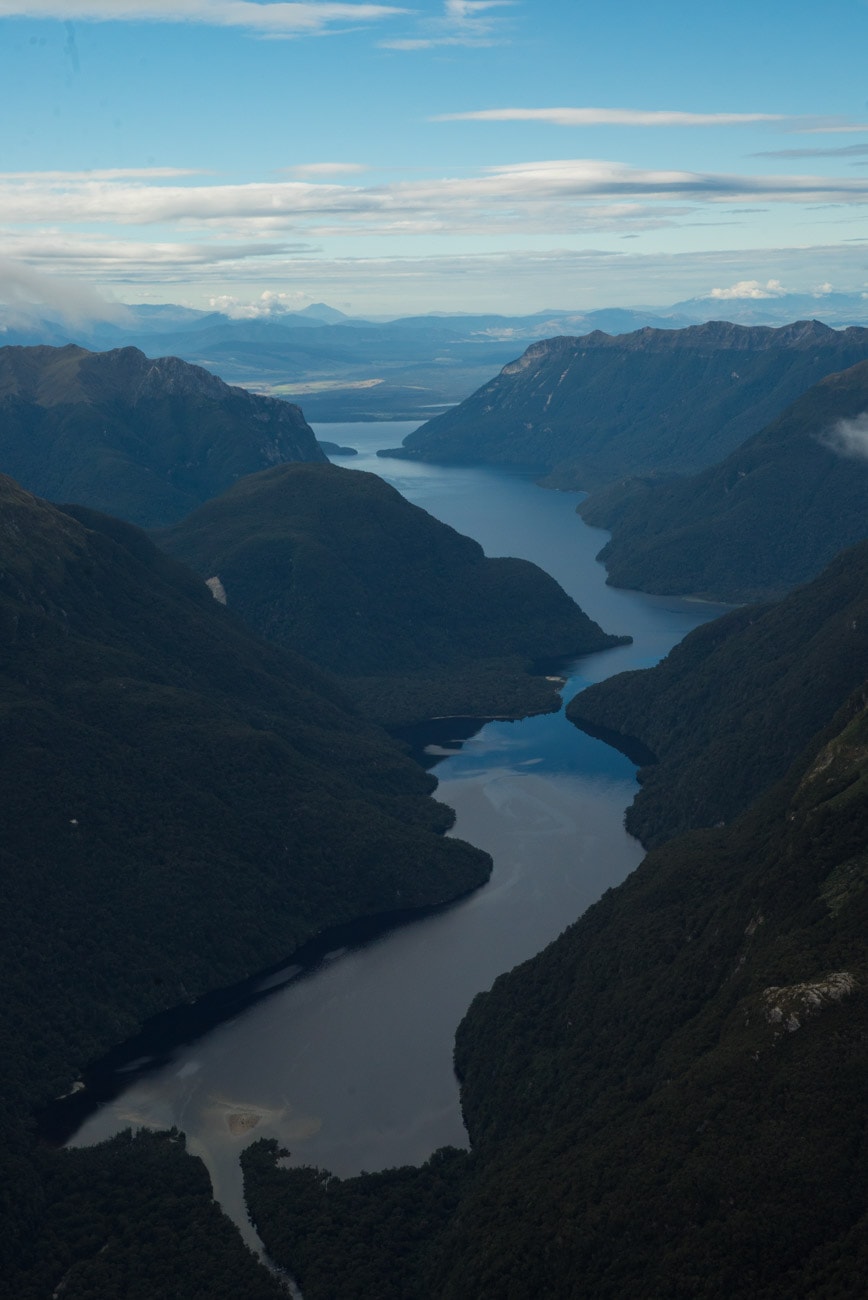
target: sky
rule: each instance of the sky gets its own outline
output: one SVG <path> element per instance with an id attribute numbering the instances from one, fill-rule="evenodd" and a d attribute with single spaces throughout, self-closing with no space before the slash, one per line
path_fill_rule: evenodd
<path id="1" fill-rule="evenodd" d="M 407 4 L 268 0 L 0 0 L 0 302 L 85 315 L 111 311 L 105 303 L 172 302 L 244 315 L 273 315 L 321 300 L 354 315 L 667 305 L 692 296 L 773 297 L 786 292 L 868 292 L 868 0 L 731 0 L 725 5 L 649 0 L 408 0 Z"/>

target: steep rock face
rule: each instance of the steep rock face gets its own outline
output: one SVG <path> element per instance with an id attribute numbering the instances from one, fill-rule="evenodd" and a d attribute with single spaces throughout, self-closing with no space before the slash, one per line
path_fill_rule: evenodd
<path id="1" fill-rule="evenodd" d="M 837 332 L 813 320 L 774 329 L 713 322 L 678 330 L 643 329 L 616 338 L 598 331 L 583 338 L 559 338 L 537 343 L 464 402 L 428 422 L 407 438 L 397 455 L 444 462 L 511 464 L 549 473 L 551 485 L 591 490 L 629 474 L 692 472 L 715 462 L 765 425 L 801 393 L 828 374 L 868 358 L 868 330 L 856 327 Z"/>
<path id="2" fill-rule="evenodd" d="M 297 406 L 228 386 L 207 371 L 172 357 L 152 360 L 133 347 L 97 354 L 70 344 L 65 347 L 0 347 L 0 468 L 31 491 L 54 500 L 74 500 L 147 527 L 174 521 L 242 476 L 285 460 L 324 461 L 325 457 Z"/>
<path id="3" fill-rule="evenodd" d="M 658 760 L 640 771 L 641 788 L 627 815 L 627 825 L 645 844 L 656 844 L 682 830 L 728 822 L 773 781 L 781 777 L 793 755 L 843 702 L 863 678 L 868 662 L 868 541 L 840 555 L 817 579 L 773 605 L 745 607 L 696 629 L 655 668 L 615 676 L 579 694 L 567 705 L 567 714 L 577 725 L 630 751 L 636 740 Z"/>
<path id="4" fill-rule="evenodd" d="M 331 466 L 285 465 L 245 479 L 177 525 L 156 535 L 162 546 L 208 579 L 219 579 L 228 605 L 262 635 L 308 656 L 337 675 L 372 715 L 383 721 L 398 722 L 446 714 L 517 714 L 558 704 L 551 682 L 526 675 L 531 661 L 592 652 L 619 643 L 590 620 L 547 573 L 525 560 L 486 558 L 480 546 L 410 503 L 376 476 Z"/>
<path id="5" fill-rule="evenodd" d="M 815 576 L 839 551 L 868 536 L 868 360 L 829 377 L 803 395 L 767 428 L 746 442 L 720 464 L 691 478 L 665 483 L 627 481 L 584 502 L 578 509 L 588 523 L 612 529 L 614 534 L 601 553 L 613 585 L 664 593 L 690 594 L 731 602 L 772 598 Z"/>

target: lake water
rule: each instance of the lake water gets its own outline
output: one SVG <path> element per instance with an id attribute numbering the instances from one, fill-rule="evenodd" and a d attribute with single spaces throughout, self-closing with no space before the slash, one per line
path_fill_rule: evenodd
<path id="1" fill-rule="evenodd" d="M 459 904 L 360 944 L 335 950 L 307 966 L 276 973 L 260 986 L 267 995 L 195 1041 L 165 1047 L 159 1069 L 142 1060 L 122 1066 L 130 1086 L 90 1115 L 71 1141 L 86 1146 L 130 1126 L 181 1127 L 211 1172 L 216 1196 L 255 1247 L 243 1202 L 238 1155 L 244 1145 L 260 1136 L 276 1137 L 292 1151 L 292 1162 L 319 1164 L 343 1175 L 421 1161 L 442 1144 L 466 1145 L 452 1063 L 453 1034 L 472 997 L 505 971 L 539 951 L 606 889 L 620 882 L 639 862 L 643 850 L 623 829 L 623 814 L 636 789 L 633 765 L 615 750 L 579 732 L 559 713 L 513 723 L 491 722 L 460 747 L 447 726 L 435 745 L 437 797 L 457 811 L 454 833 L 490 852 L 496 866 L 489 884 Z M 619 670 L 652 665 L 690 630 L 722 608 L 606 588 L 604 571 L 594 558 L 607 534 L 587 527 L 575 513 L 577 495 L 542 490 L 523 476 L 480 468 L 441 467 L 375 457 L 376 448 L 396 446 L 415 424 L 318 425 L 318 437 L 360 449 L 360 455 L 336 463 L 380 474 L 416 504 L 480 542 L 489 555 L 517 555 L 540 563 L 609 632 L 633 635 L 634 644 L 586 657 L 573 664 L 564 697 Z"/>

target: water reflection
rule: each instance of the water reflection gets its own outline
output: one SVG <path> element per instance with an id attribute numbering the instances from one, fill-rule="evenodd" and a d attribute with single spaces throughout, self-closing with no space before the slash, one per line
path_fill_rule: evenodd
<path id="1" fill-rule="evenodd" d="M 467 725 L 442 726 L 427 745 L 439 779 L 438 797 L 457 811 L 454 833 L 492 853 L 495 869 L 490 884 L 458 905 L 356 947 L 337 949 L 312 972 L 294 969 L 289 984 L 195 1042 L 173 1049 L 168 1064 L 140 1079 L 90 1117 L 72 1140 L 78 1146 L 98 1141 L 128 1125 L 179 1126 L 212 1173 L 215 1195 L 255 1245 L 242 1202 L 238 1152 L 259 1135 L 279 1138 L 297 1162 L 320 1164 L 344 1175 L 423 1160 L 440 1144 L 466 1144 L 452 1067 L 453 1032 L 474 995 L 505 971 L 539 951 L 605 890 L 621 881 L 641 860 L 641 847 L 623 831 L 623 813 L 635 790 L 634 767 L 619 752 L 573 728 L 560 713 L 512 723 L 492 722 L 467 740 Z M 541 562 L 606 630 L 633 634 L 635 644 L 585 658 L 574 665 L 564 696 L 624 668 L 654 663 L 687 632 L 717 611 L 712 607 L 613 590 L 594 557 L 606 535 L 585 527 L 575 514 L 576 495 L 543 491 L 521 477 L 477 469 L 435 467 L 374 457 L 373 448 L 400 442 L 401 429 L 364 426 L 318 426 L 319 436 L 360 448 L 350 467 L 377 471 L 441 519 L 478 538 L 489 554 L 515 554 Z"/>

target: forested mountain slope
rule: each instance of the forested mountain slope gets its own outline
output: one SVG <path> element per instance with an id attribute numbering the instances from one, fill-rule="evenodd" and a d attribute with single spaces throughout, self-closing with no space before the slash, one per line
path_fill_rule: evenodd
<path id="1" fill-rule="evenodd" d="M 244 1155 L 249 1204 L 270 1251 L 298 1274 L 307 1300 L 376 1294 L 384 1300 L 443 1300 L 594 1296 L 596 1300 L 781 1300 L 862 1296 L 868 1264 L 868 1095 L 863 1085 L 868 1061 L 868 858 L 868 697 L 863 683 L 793 764 L 784 779 L 727 828 L 694 832 L 657 848 L 624 884 L 608 893 L 542 954 L 503 977 L 475 1000 L 457 1035 L 456 1061 L 473 1152 L 440 1152 L 421 1170 L 396 1170 L 340 1182 L 314 1170 L 277 1168 L 273 1144 L 259 1143 Z"/>
<path id="2" fill-rule="evenodd" d="M 551 682 L 527 673 L 533 660 L 585 653 L 617 644 L 619 638 L 604 634 L 542 569 L 522 559 L 486 558 L 480 546 L 410 503 L 375 475 L 328 466 L 285 465 L 247 478 L 176 526 L 157 535 L 160 544 L 207 579 L 218 577 L 229 606 L 263 636 L 304 654 L 336 674 L 369 714 L 384 722 L 398 722 L 449 714 L 514 716 L 559 704 Z"/>
<path id="3" fill-rule="evenodd" d="M 230 387 L 205 370 L 170 356 L 152 360 L 133 347 L 95 354 L 72 344 L 62 347 L 0 347 L 0 471 L 18 480 L 26 489 L 55 501 L 76 501 L 147 527 L 172 522 L 224 489 L 241 476 L 287 460 L 322 461 L 326 459 L 297 406 Z"/>
<path id="4" fill-rule="evenodd" d="M 693 472 L 714 463 L 765 426 L 794 399 L 825 376 L 868 358 L 868 330 L 856 326 L 838 332 L 816 321 L 801 321 L 780 328 L 740 326 L 717 321 L 677 330 L 644 329 L 615 337 L 597 331 L 582 338 L 555 338 L 535 344 L 470 397 L 410 434 L 397 455 L 431 461 L 517 465 L 548 473 L 551 486 L 593 490 L 628 475 Z"/>
<path id="5" fill-rule="evenodd" d="M 728 456 L 722 463 L 695 476 L 664 483 L 628 481 L 592 497 L 578 508 L 586 522 L 613 530 L 614 535 L 599 555 L 607 567 L 612 585 L 666 594 L 693 594 L 717 600 L 736 602 L 772 598 L 815 576 L 839 551 L 868 536 L 868 361 L 829 376 L 801 397 L 775 421 Z"/>
<path id="6" fill-rule="evenodd" d="M 794 755 L 864 679 L 868 662 L 868 543 L 862 543 L 837 557 L 821 576 L 773 605 L 745 607 L 694 630 L 655 668 L 615 676 L 580 693 L 567 706 L 568 717 L 578 725 L 628 750 L 636 739 L 659 760 L 640 770 L 641 789 L 627 814 L 627 825 L 646 845 L 658 843 L 679 831 L 729 821 L 761 790 L 782 776 Z"/>
<path id="7" fill-rule="evenodd" d="M 118 1161 L 130 1180 L 166 1180 L 168 1191 L 148 1193 L 143 1218 L 161 1222 L 165 1254 L 147 1267 L 179 1268 L 179 1246 L 167 1224 L 178 1196 L 221 1254 L 235 1230 L 220 1226 L 201 1175 L 187 1173 L 176 1142 L 137 1164 L 141 1144 L 114 1153 L 52 1157 L 31 1147 L 28 1118 L 32 1110 L 68 1089 L 84 1064 L 133 1032 L 145 1017 L 276 963 L 324 928 L 355 918 L 434 904 L 461 894 L 487 879 L 490 863 L 484 854 L 443 834 L 451 814 L 427 797 L 434 783 L 381 732 L 362 719 L 331 682 L 300 658 L 259 641 L 214 600 L 201 580 L 161 552 L 137 529 L 76 506 L 63 513 L 1 477 L 0 486 L 0 781 L 3 792 L 0 1047 L 4 1063 L 4 1119 L 0 1143 L 4 1226 L 0 1276 L 16 1298 L 50 1295 L 77 1260 L 104 1271 L 155 1253 L 123 1211 L 108 1165 Z M 228 1271 L 208 1294 L 258 1294 L 255 1274 L 249 1290 Z M 187 1242 L 191 1262 L 212 1248 L 203 1240 Z M 64 1296 L 90 1295 L 85 1285 L 68 1281 Z M 133 1289 L 100 1294 L 148 1294 L 141 1277 Z M 177 1294 L 194 1295 L 192 1275 Z"/>

